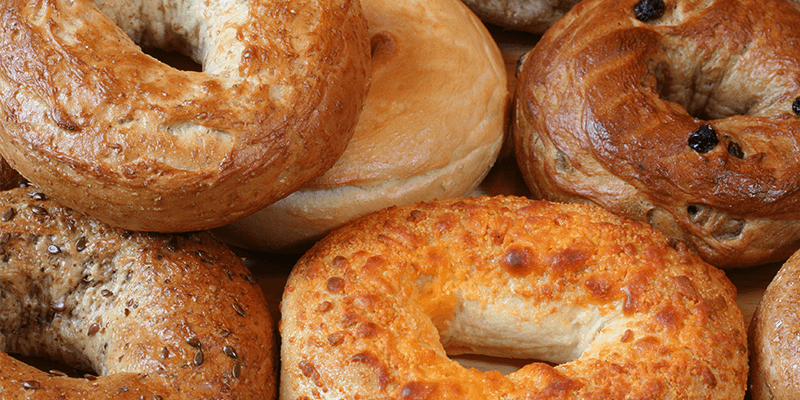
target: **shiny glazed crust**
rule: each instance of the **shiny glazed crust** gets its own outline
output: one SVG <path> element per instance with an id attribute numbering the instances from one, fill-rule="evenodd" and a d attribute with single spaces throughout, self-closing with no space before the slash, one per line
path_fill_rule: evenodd
<path id="1" fill-rule="evenodd" d="M 795 253 L 781 268 L 767 288 L 751 320 L 749 337 L 751 354 L 750 391 L 753 400 L 786 400 L 800 398 L 800 372 L 796 369 L 800 358 L 800 341 L 797 334 L 800 321 L 798 310 L 800 303 L 800 253 Z"/>
<path id="2" fill-rule="evenodd" d="M 485 197 L 424 203 L 382 210 L 330 234 L 302 257 L 289 277 L 282 302 L 281 399 L 399 398 L 520 399 L 544 398 L 683 399 L 742 399 L 745 393 L 748 368 L 744 320 L 734 301 L 737 292 L 721 271 L 707 264 L 679 243 L 642 224 L 630 222 L 594 206 L 552 203 L 513 197 Z M 508 375 L 463 368 L 446 354 L 475 353 L 550 361 L 559 365 L 534 362 Z"/>
<path id="3" fill-rule="evenodd" d="M 9 0 L 0 5 L 0 133 L 3 155 L 17 171 L 61 202 L 115 226 L 144 231 L 190 231 L 221 226 L 276 201 L 324 172 L 343 153 L 363 104 L 368 82 L 369 46 L 366 25 L 358 0 L 212 2 L 202 0 L 164 3 L 160 1 L 97 1 L 99 8 L 90 0 L 59 0 L 40 2 Z M 202 65 L 204 72 L 179 71 L 143 53 L 138 45 L 181 51 Z"/>
<path id="4" fill-rule="evenodd" d="M 322 176 L 291 195 L 221 230 L 225 240 L 238 246 L 265 251 L 305 251 L 318 239 L 355 218 L 385 207 L 419 201 L 463 196 L 472 192 L 495 162 L 504 139 L 508 120 L 509 98 L 503 59 L 495 42 L 483 25 L 460 0 L 363 0 L 362 5 L 368 22 L 373 54 L 371 87 L 353 138 L 336 164 Z"/>
<path id="5" fill-rule="evenodd" d="M 0 396 L 4 399 L 271 399 L 276 394 L 275 341 L 272 321 L 262 290 L 235 254 L 206 234 L 169 235 L 133 233 L 111 227 L 45 199 L 39 190 L 29 187 L 0 193 L 0 362 Z M 56 372 L 48 373 L 10 357 L 7 353 L 58 360 L 100 376 L 85 378 L 66 377 Z"/>
<path id="6" fill-rule="evenodd" d="M 580 0 L 463 0 L 483 21 L 509 29 L 539 34 L 543 33 Z"/>
<path id="7" fill-rule="evenodd" d="M 669 236 L 685 242 L 709 262 L 724 269 L 783 261 L 800 246 L 800 193 L 798 187 L 800 168 L 796 154 L 800 124 L 792 106 L 800 93 L 800 13 L 797 5 L 785 0 L 752 1 L 740 0 L 666 0 L 662 16 L 643 22 L 635 17 L 636 0 L 589 0 L 578 5 L 547 32 L 522 63 L 513 129 L 520 168 L 534 195 L 553 200 L 591 202 L 635 220 L 646 221 Z M 690 147 L 696 131 L 705 124 L 715 131 L 716 145 Z"/>

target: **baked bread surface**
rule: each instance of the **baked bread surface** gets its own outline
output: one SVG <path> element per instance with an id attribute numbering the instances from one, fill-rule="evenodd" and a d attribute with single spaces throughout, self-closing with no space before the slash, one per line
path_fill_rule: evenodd
<path id="1" fill-rule="evenodd" d="M 237 256 L 207 233 L 176 235 L 135 233 L 111 227 L 46 198 L 38 188 L 28 187 L 0 193 L 0 396 L 4 399 L 118 399 L 122 400 L 161 399 L 271 399 L 276 394 L 276 342 L 269 310 L 261 288 Z M 58 372 L 47 372 L 13 358 L 8 353 L 53 360 L 92 374 L 86 377 L 70 377 Z"/>
<path id="2" fill-rule="evenodd" d="M 581 3 L 549 30 L 525 58 L 518 83 L 514 127 L 515 149 L 524 178 L 535 196 L 553 200 L 595 203 L 624 216 L 647 223 L 686 243 L 712 264 L 725 268 L 749 266 L 785 260 L 800 246 L 800 229 L 798 209 L 800 173 L 796 152 L 800 127 L 794 104 L 800 95 L 800 12 L 796 4 L 783 0 L 755 1 L 667 1 L 659 16 L 642 22 L 636 16 L 637 1 L 593 0 Z"/>
<path id="3" fill-rule="evenodd" d="M 369 74 L 369 45 L 366 25 L 358 0 L 330 0 L 275 2 L 264 0 L 242 2 L 188 1 L 167 3 L 152 0 L 126 1 L 57 0 L 42 3 L 8 0 L 0 6 L 0 43 L 3 60 L 0 70 L 0 152 L 9 164 L 60 202 L 115 226 L 141 231 L 184 232 L 218 227 L 282 198 L 331 167 L 345 149 L 366 96 Z M 140 46 L 180 51 L 202 65 L 203 72 L 177 70 L 142 52 Z"/>
<path id="4" fill-rule="evenodd" d="M 722 271 L 706 263 L 682 245 L 643 224 L 630 222 L 593 206 L 552 203 L 512 197 L 486 197 L 421 203 L 379 211 L 330 234 L 303 256 L 290 275 L 282 300 L 281 399 L 397 398 L 528 399 L 532 398 L 697 399 L 743 399 L 748 371 L 746 334 L 742 315 L 735 303 L 736 290 Z M 508 375 L 465 368 L 447 356 L 465 353 L 538 360 Z"/>

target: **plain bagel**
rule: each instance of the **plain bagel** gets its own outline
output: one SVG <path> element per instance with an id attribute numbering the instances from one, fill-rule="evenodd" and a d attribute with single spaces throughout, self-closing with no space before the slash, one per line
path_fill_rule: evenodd
<path id="1" fill-rule="evenodd" d="M 60 202 L 115 226 L 144 231 L 190 231 L 220 226 L 254 211 L 289 194 L 330 167 L 343 152 L 364 102 L 368 82 L 369 45 L 366 25 L 358 0 L 275 1 L 125 1 L 59 0 L 43 2 L 3 0 L 0 13 L 0 152 L 15 169 Z M 139 46 L 181 51 L 202 65 L 204 72 L 177 70 L 143 53 Z"/>
<path id="2" fill-rule="evenodd" d="M 283 400 L 359 398 L 560 399 L 742 399 L 745 393 L 748 365 L 744 319 L 735 302 L 736 290 L 724 274 L 681 245 L 644 224 L 630 222 L 594 206 L 552 203 L 514 197 L 484 197 L 423 203 L 383 210 L 354 222 L 321 240 L 299 260 L 288 280 L 282 302 L 280 395 Z M 464 368 L 446 354 L 473 353 L 548 361 L 559 365 L 535 362 L 507 375 Z"/>
<path id="3" fill-rule="evenodd" d="M 508 120 L 509 100 L 504 62 L 497 45 L 481 22 L 458 0 L 363 0 L 362 5 L 370 30 L 372 49 L 372 81 L 364 110 L 359 119 L 353 138 L 336 164 L 321 177 L 283 199 L 218 231 L 226 241 L 238 246 L 264 251 L 302 252 L 324 235 L 355 218 L 388 206 L 467 195 L 480 183 L 496 160 L 504 139 Z"/>
<path id="4" fill-rule="evenodd" d="M 580 0 L 461 0 L 466 4 L 484 21 L 504 28 L 538 34 L 542 34 Z"/>
<path id="5" fill-rule="evenodd" d="M 592 202 L 627 217 L 646 222 L 690 246 L 712 264 L 725 269 L 783 261 L 800 247 L 800 162 L 796 155 L 800 140 L 800 6 L 786 0 L 687 0 L 647 1 L 590 0 L 578 4 L 543 36 L 522 64 L 518 85 L 513 133 L 518 162 L 533 195 L 550 200 Z"/>
<path id="6" fill-rule="evenodd" d="M 800 304 L 800 252 L 797 252 L 784 263 L 765 291 L 760 302 L 755 311 L 750 324 L 749 342 L 751 358 L 750 383 L 752 400 L 788 400 L 800 398 L 800 372 L 797 368 L 800 357 L 800 339 L 797 334 L 800 324 L 800 318 L 797 311 Z"/>
<path id="7" fill-rule="evenodd" d="M 260 287 L 235 254 L 208 234 L 167 235 L 134 233 L 111 227 L 45 198 L 37 188 L 28 187 L 0 193 L 0 395 L 4 399 L 164 399 L 272 399 L 276 393 L 275 342 L 269 309 Z M 45 372 L 11 357 L 8 353 L 58 360 L 78 369 L 95 373 L 84 377 L 70 377 L 57 371 Z"/>

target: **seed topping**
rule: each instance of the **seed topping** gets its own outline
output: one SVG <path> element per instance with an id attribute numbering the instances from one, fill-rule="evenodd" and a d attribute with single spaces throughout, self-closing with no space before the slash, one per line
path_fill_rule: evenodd
<path id="1" fill-rule="evenodd" d="M 39 389 L 41 386 L 40 382 L 32 380 L 28 380 L 30 381 L 23 381 L 22 384 L 23 388 L 32 390 Z"/>
<path id="2" fill-rule="evenodd" d="M 235 349 L 231 346 L 227 345 L 223 347 L 223 353 L 227 356 L 234 360 L 238 360 L 238 355 Z"/>
<path id="3" fill-rule="evenodd" d="M 5 211 L 0 217 L 0 221 L 5 222 L 7 222 L 13 219 L 16 214 L 16 210 L 12 207 Z"/>
<path id="4" fill-rule="evenodd" d="M 87 240 L 85 236 L 80 237 L 77 242 L 75 247 L 78 252 L 85 250 L 87 244 Z"/>

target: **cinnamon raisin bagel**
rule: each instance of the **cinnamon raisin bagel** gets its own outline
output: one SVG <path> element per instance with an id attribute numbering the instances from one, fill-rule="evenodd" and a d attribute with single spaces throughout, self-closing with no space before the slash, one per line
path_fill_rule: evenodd
<path id="1" fill-rule="evenodd" d="M 461 0 L 466 4 L 484 21 L 504 28 L 538 34 L 542 34 L 580 0 Z"/>
<path id="2" fill-rule="evenodd" d="M 353 137 L 343 155 L 330 170 L 291 195 L 218 231 L 228 243 L 255 250 L 302 253 L 324 235 L 355 218 L 388 206 L 467 195 L 480 183 L 496 160 L 504 140 L 508 121 L 509 101 L 503 58 L 494 40 L 474 14 L 458 0 L 362 0 L 362 6 L 368 22 L 372 46 L 372 80 L 368 96 Z"/>
<path id="3" fill-rule="evenodd" d="M 270 315 L 263 293 L 238 257 L 207 234 L 166 235 L 135 233 L 117 229 L 43 198 L 39 189 L 21 188 L 0 193 L 0 376 L 0 396 L 4 399 L 149 399 L 271 399 L 276 394 L 275 343 Z M 45 372 L 11 357 L 8 353 L 55 360 L 96 374 L 72 378 L 56 371 Z"/>
<path id="4" fill-rule="evenodd" d="M 800 143 L 800 8 L 788 0 L 751 1 L 747 0 L 591 0 L 580 3 L 544 35 L 521 66 L 514 125 L 515 149 L 526 182 L 536 196 L 553 200 L 591 202 L 635 220 L 643 221 L 686 243 L 710 263 L 726 269 L 782 261 L 800 247 L 800 163 L 795 155 Z"/>
<path id="5" fill-rule="evenodd" d="M 0 4 L 0 153 L 21 174 L 57 200 L 112 225 L 134 230 L 184 232 L 220 226 L 257 210 L 291 193 L 332 166 L 345 148 L 363 104 L 368 80 L 369 45 L 366 26 L 358 0 L 275 1 L 154 1 L 61 0 L 47 1 L 7 0 Z M 139 46 L 181 51 L 202 65 L 203 72 L 177 70 L 142 52 Z"/>
<path id="6" fill-rule="evenodd" d="M 800 398 L 800 372 L 797 367 L 800 359 L 798 332 L 800 321 L 797 311 L 800 304 L 800 289 L 797 285 L 800 280 L 800 251 L 791 257 L 782 266 L 767 288 L 750 322 L 749 342 L 751 358 L 750 383 L 752 400 L 787 400 Z"/>
<path id="7" fill-rule="evenodd" d="M 559 204 L 514 197 L 486 197 L 422 203 L 382 210 L 346 226 L 321 240 L 299 260 L 288 280 L 282 301 L 281 399 L 400 398 L 515 399 L 742 399 L 745 393 L 748 365 L 744 320 L 735 302 L 736 289 L 720 270 L 704 262 L 682 244 L 643 224 L 628 221 L 594 206 Z M 464 368 L 447 354 L 477 353 L 495 356 L 535 359 L 559 364 L 533 363 L 507 375 Z"/>

